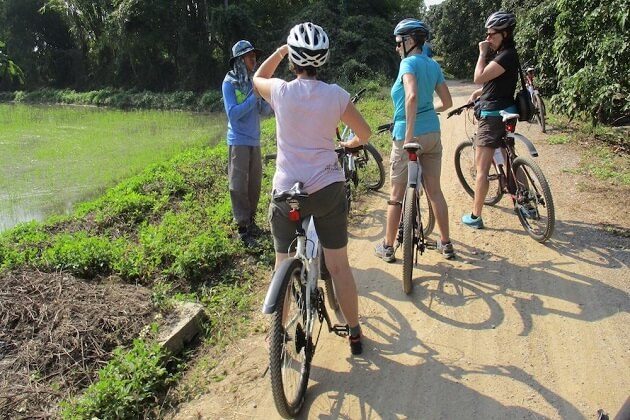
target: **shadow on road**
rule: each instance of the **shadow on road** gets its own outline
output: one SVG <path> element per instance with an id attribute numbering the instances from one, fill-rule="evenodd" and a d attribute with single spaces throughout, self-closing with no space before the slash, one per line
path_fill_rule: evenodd
<path id="1" fill-rule="evenodd" d="M 581 418 L 582 414 L 572 404 L 544 386 L 524 370 L 512 365 L 491 366 L 466 363 L 462 354 L 451 348 L 438 346 L 421 340 L 400 311 L 389 301 L 372 292 L 362 296 L 381 308 L 378 313 L 388 314 L 385 319 L 381 316 L 363 318 L 363 326 L 366 336 L 364 353 L 361 357 L 349 358 L 351 372 L 337 372 L 317 365 L 312 367 L 311 378 L 318 383 L 309 388 L 305 406 L 299 419 L 314 418 L 310 413 L 327 413 L 316 418 L 324 419 L 351 418 L 349 413 L 361 413 L 361 418 L 467 418 L 473 413 L 476 418 L 526 418 L 543 417 L 541 413 L 522 407 L 506 404 L 468 387 L 465 383 L 474 376 L 476 382 L 483 381 L 488 383 L 490 388 L 504 387 L 506 391 L 527 388 L 532 397 L 543 400 L 557 411 L 559 418 Z M 389 278 L 393 284 L 397 279 Z M 387 279 L 388 274 L 380 273 Z"/>

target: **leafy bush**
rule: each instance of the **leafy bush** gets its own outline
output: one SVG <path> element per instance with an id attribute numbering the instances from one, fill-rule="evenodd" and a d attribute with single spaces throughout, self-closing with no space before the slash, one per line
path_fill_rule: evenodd
<path id="1" fill-rule="evenodd" d="M 43 251 L 41 257 L 41 264 L 52 270 L 67 270 L 80 277 L 87 278 L 92 278 L 98 275 L 107 275 L 111 273 L 115 261 L 120 259 L 123 247 L 123 240 L 112 241 L 103 237 L 90 236 L 84 232 L 78 232 L 73 234 L 61 234 L 55 237 L 51 246 Z"/>
<path id="2" fill-rule="evenodd" d="M 159 345 L 155 343 L 148 343 L 136 338 L 131 349 L 126 352 L 121 348 L 114 350 L 112 358 L 108 364 L 99 371 L 99 377 L 98 381 L 89 386 L 83 395 L 75 400 L 62 403 L 62 418 L 68 420 L 98 418 L 108 419 L 133 418 L 142 417 L 146 405 L 155 398 L 155 394 L 165 387 L 171 378 L 169 373 L 163 364 L 164 355 Z"/>

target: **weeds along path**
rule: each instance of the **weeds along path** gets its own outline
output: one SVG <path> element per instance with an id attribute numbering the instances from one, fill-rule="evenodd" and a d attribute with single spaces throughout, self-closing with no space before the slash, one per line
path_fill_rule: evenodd
<path id="1" fill-rule="evenodd" d="M 301 418 L 438 418 L 451 419 L 594 418 L 598 407 L 615 414 L 629 395 L 630 378 L 622 373 L 630 370 L 630 297 L 630 242 L 629 191 L 591 180 L 575 171 L 580 159 L 580 150 L 570 144 L 550 146 L 537 126 L 521 123 L 516 129 L 534 141 L 540 153 L 539 163 L 550 182 L 556 206 L 556 233 L 546 246 L 530 239 L 521 227 L 506 197 L 495 207 L 484 209 L 485 230 L 475 231 L 460 224 L 461 215 L 470 209 L 471 201 L 456 179 L 453 163 L 453 150 L 465 137 L 464 116 L 447 119 L 442 114 L 443 168 L 443 188 L 449 205 L 451 233 L 458 256 L 454 261 L 446 261 L 434 250 L 423 255 L 414 272 L 414 293 L 407 297 L 401 290 L 401 263 L 388 264 L 373 257 L 373 247 L 384 235 L 386 192 L 369 195 L 363 207 L 354 213 L 349 251 L 360 294 L 361 323 L 365 334 L 365 353 L 360 357 L 351 357 L 346 341 L 324 333 L 314 360 L 306 401 Z M 226 377 L 212 386 L 203 397 L 180 408 L 174 418 L 277 419 L 268 376 L 261 377 L 268 362 L 263 333 L 241 341 L 226 350 L 222 363 L 213 369 Z M 451 81 L 454 106 L 462 105 L 475 86 Z M 608 234 L 610 225 L 623 234 Z"/>

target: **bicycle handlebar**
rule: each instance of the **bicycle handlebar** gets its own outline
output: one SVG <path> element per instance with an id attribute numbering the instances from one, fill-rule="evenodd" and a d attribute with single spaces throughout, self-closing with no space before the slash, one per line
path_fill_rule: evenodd
<path id="1" fill-rule="evenodd" d="M 358 101 L 365 92 L 367 88 L 363 88 L 357 92 L 351 99 L 351 102 L 354 103 L 358 102 Z"/>
<path id="2" fill-rule="evenodd" d="M 454 115 L 460 115 L 463 110 L 471 108 L 474 106 L 475 102 L 471 102 L 459 107 L 452 110 L 448 112 L 447 117 L 447 119 Z"/>
<path id="3" fill-rule="evenodd" d="M 393 122 L 389 122 L 391 123 L 384 124 L 377 127 L 377 134 L 379 134 L 383 133 L 387 131 L 391 132 L 393 128 L 394 123 Z"/>
<path id="4" fill-rule="evenodd" d="M 346 153 L 354 154 L 364 149 L 364 145 L 360 145 L 356 147 L 349 147 L 339 146 L 335 148 L 335 152 L 339 155 Z"/>

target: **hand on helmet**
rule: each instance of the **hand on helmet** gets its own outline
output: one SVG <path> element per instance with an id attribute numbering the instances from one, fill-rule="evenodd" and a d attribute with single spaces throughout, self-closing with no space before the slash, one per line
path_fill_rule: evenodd
<path id="1" fill-rule="evenodd" d="M 283 56 L 281 57 L 286 57 L 289 52 L 289 48 L 287 44 L 285 44 L 283 45 L 277 49 L 277 53 L 278 52 Z"/>

